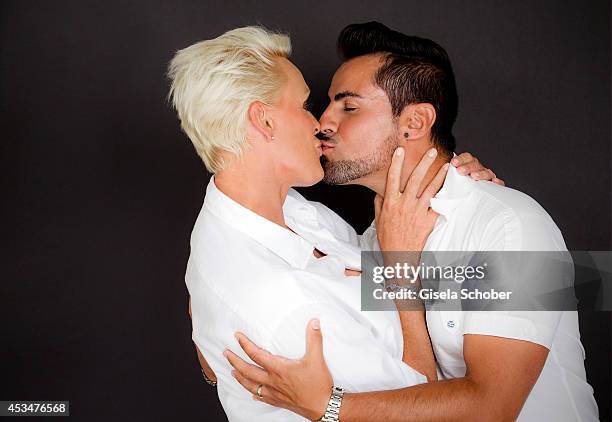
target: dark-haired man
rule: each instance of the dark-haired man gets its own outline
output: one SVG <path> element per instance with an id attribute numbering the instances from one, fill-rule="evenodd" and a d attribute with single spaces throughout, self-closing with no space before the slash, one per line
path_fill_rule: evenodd
<path id="1" fill-rule="evenodd" d="M 439 369 L 440 381 L 396 390 L 343 395 L 340 389 L 332 389 L 332 396 L 317 393 L 322 385 L 331 388 L 331 378 L 324 365 L 321 332 L 325 333 L 325 324 L 312 323 L 307 332 L 307 353 L 302 360 L 295 361 L 272 356 L 240 335 L 240 343 L 245 351 L 263 370 L 230 354 L 230 361 L 238 371 L 237 378 L 249 391 L 265 392 L 259 400 L 292 410 L 312 420 L 328 415 L 327 420 L 358 421 L 505 420 L 597 421 L 597 407 L 586 379 L 576 312 L 450 312 L 432 311 L 427 313 L 427 324 Z M 434 145 L 439 154 L 423 184 L 427 183 L 452 156 L 455 146 L 452 130 L 457 111 L 457 96 L 452 68 L 445 51 L 432 41 L 403 35 L 377 23 L 350 25 L 340 34 L 339 47 L 345 61 L 334 75 L 329 92 L 330 104 L 321 118 L 321 129 L 325 135 L 326 181 L 336 184 L 360 184 L 376 191 L 379 217 L 361 238 L 362 249 L 376 250 L 379 242 L 398 246 L 396 250 L 414 250 L 410 240 L 412 209 L 419 199 L 418 192 L 405 190 L 396 179 L 401 167 L 404 175 L 410 174 L 426 151 Z M 431 201 L 431 208 L 441 215 L 423 250 L 435 251 L 567 251 L 560 232 L 550 217 L 534 200 L 519 192 L 489 183 L 478 183 L 458 176 L 456 170 L 450 167 L 442 190 Z"/>

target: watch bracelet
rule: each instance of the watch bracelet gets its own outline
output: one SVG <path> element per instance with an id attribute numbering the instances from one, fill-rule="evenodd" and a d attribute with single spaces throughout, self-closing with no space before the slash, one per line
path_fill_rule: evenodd
<path id="1" fill-rule="evenodd" d="M 338 387 L 334 385 L 332 387 L 330 399 L 324 415 L 316 422 L 339 422 L 339 414 L 344 392 L 344 390 L 342 387 Z"/>

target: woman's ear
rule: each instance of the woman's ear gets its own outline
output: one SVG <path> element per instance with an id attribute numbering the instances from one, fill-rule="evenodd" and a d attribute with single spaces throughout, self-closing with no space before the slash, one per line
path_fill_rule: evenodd
<path id="1" fill-rule="evenodd" d="M 255 101 L 249 106 L 248 113 L 249 121 L 253 129 L 261 135 L 265 140 L 269 141 L 274 139 L 273 133 L 274 125 L 269 113 L 266 105 L 259 101 Z"/>
<path id="2" fill-rule="evenodd" d="M 434 107 L 429 103 L 418 103 L 406 106 L 399 117 L 399 126 L 402 138 L 407 141 L 419 139 L 428 136 L 430 136 L 432 127 L 436 119 L 436 112 Z"/>

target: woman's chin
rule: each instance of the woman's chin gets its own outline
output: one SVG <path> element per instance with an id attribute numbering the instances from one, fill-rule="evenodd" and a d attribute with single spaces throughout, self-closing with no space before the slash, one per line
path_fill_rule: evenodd
<path id="1" fill-rule="evenodd" d="M 316 175 L 312 184 L 311 185 L 317 184 L 318 183 L 322 181 L 324 177 L 324 171 L 322 167 L 319 162 L 318 168 L 316 172 Z"/>
<path id="2" fill-rule="evenodd" d="M 293 185 L 296 187 L 307 187 L 312 186 L 318 183 L 323 180 L 324 174 L 323 168 L 319 166 L 319 168 L 314 170 L 311 174 L 306 177 L 303 178 L 302 181 L 297 184 Z"/>

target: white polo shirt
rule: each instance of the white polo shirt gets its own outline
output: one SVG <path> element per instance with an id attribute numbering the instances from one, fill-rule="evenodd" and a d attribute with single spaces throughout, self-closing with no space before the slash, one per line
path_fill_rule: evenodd
<path id="1" fill-rule="evenodd" d="M 276 225 L 235 202 L 220 191 L 211 178 L 203 205 L 192 232 L 191 251 L 186 273 L 186 281 L 192 302 L 193 339 L 217 376 L 219 398 L 230 421 L 304 421 L 299 415 L 252 400 L 251 395 L 230 375 L 231 367 L 222 354 L 224 348 L 229 348 L 249 362 L 233 336 L 236 331 L 242 331 L 256 343 L 273 353 L 293 358 L 302 357 L 305 351 L 305 327 L 311 318 L 318 317 L 321 322 L 326 360 L 335 382 L 353 392 L 394 389 L 426 382 L 426 378 L 402 362 L 403 342 L 399 318 L 396 312 L 360 312 L 360 277 L 345 277 L 345 268 L 360 269 L 360 252 L 356 232 L 332 211 L 318 203 L 308 202 L 293 189 L 289 193 L 283 207 L 286 223 L 295 233 Z M 328 256 L 318 259 L 312 254 L 315 247 Z"/>
<path id="2" fill-rule="evenodd" d="M 487 335 L 524 340 L 542 345 L 550 350 L 546 363 L 519 416 L 519 421 L 598 421 L 598 411 L 591 386 L 587 383 L 584 365 L 584 350 L 580 341 L 577 312 L 536 311 L 526 312 L 446 311 L 427 311 L 428 328 L 439 367 L 439 375 L 443 378 L 464 377 L 466 370 L 463 354 L 463 334 Z M 567 251 L 561 232 L 551 218 L 537 202 L 521 192 L 488 182 L 477 181 L 461 176 L 451 165 L 442 188 L 431 202 L 431 206 L 440 215 L 424 249 L 428 251 Z M 360 239 L 363 250 L 380 250 L 373 222 Z"/>

